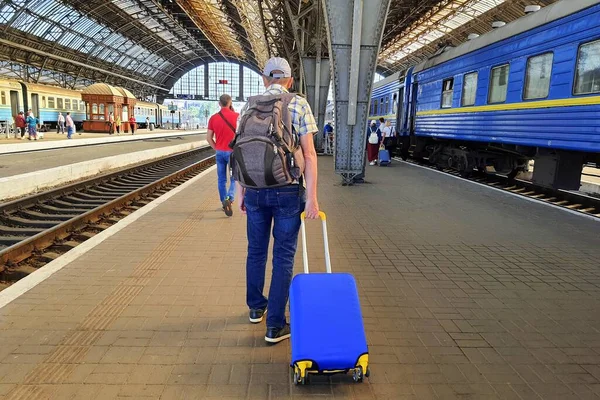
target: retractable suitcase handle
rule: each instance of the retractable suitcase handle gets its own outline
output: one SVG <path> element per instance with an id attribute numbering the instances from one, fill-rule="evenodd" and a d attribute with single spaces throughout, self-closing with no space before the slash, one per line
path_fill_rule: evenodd
<path id="1" fill-rule="evenodd" d="M 319 217 L 322 222 L 322 226 L 324 241 L 324 245 L 326 268 L 326 273 L 332 273 L 329 249 L 328 238 L 326 222 L 326 214 L 320 210 Z M 301 221 L 301 230 L 303 246 L 303 255 L 304 273 L 309 273 L 308 263 L 307 242 L 306 238 L 305 219 L 305 212 L 302 212 L 300 217 Z"/>

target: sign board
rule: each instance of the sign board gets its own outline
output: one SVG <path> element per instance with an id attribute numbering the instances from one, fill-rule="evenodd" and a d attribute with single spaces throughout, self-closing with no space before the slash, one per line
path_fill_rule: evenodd
<path id="1" fill-rule="evenodd" d="M 174 104 L 170 104 L 169 106 L 168 104 L 168 109 L 173 112 L 177 110 L 178 108 L 178 106 Z"/>
<path id="2" fill-rule="evenodd" d="M 217 82 L 220 84 L 228 84 L 228 80 L 227 80 L 222 79 Z"/>

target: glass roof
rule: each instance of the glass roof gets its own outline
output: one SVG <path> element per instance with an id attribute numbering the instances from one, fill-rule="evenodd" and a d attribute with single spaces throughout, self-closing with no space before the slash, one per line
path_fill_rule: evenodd
<path id="1" fill-rule="evenodd" d="M 9 22 L 11 27 L 21 31 L 75 50 L 97 59 L 153 77 L 160 72 L 159 68 L 170 65 L 168 61 L 155 53 L 135 43 L 123 35 L 104 25 L 80 13 L 71 7 L 57 0 L 33 0 L 25 9 L 22 1 L 15 1 L 2 4 L 0 11 L 0 21 Z M 158 23 L 153 24 L 148 21 L 143 22 L 158 27 Z M 124 1 L 134 5 L 130 0 Z M 124 0 L 113 0 L 118 3 Z"/>
<path id="2" fill-rule="evenodd" d="M 418 20 L 408 29 L 406 34 L 400 36 L 391 42 L 379 55 L 379 62 L 384 65 L 388 64 L 392 64 L 403 59 L 427 45 L 447 35 L 453 31 L 488 11 L 504 3 L 507 0 L 455 0 L 423 20 Z"/>

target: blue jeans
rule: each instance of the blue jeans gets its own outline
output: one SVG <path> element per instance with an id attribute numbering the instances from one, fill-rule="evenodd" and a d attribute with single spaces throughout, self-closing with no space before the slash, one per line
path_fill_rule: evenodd
<path id="1" fill-rule="evenodd" d="M 231 151 L 226 151 L 216 150 L 216 160 L 218 180 L 218 189 L 221 203 L 228 197 L 232 201 L 234 200 L 235 190 L 235 182 L 233 178 L 234 177 L 230 177 L 230 183 L 229 190 L 227 190 L 228 163 L 229 163 Z"/>
<path id="2" fill-rule="evenodd" d="M 72 136 L 73 132 L 73 128 L 72 126 L 68 126 L 67 129 L 67 137 L 69 140 Z"/>
<path id="3" fill-rule="evenodd" d="M 268 308 L 267 317 L 267 327 L 281 328 L 286 325 L 285 310 L 289 294 L 289 288 L 293 273 L 294 258 L 297 247 L 297 242 L 300 225 L 300 214 L 304 210 L 305 202 L 304 191 L 297 185 L 290 185 L 285 187 L 259 190 L 247 189 L 245 194 L 244 201 L 247 213 L 247 224 L 248 252 L 246 266 L 247 292 L 247 304 L 250 309 L 261 309 Z M 268 300 L 263 294 L 265 280 L 266 264 L 272 223 L 274 240 L 273 253 L 273 265 L 272 276 Z"/>

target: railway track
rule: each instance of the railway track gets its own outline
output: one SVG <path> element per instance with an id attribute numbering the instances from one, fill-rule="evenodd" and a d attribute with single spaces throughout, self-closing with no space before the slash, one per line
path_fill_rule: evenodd
<path id="1" fill-rule="evenodd" d="M 209 146 L 189 151 L 124 170 L 108 174 L 6 203 L 0 205 L 0 290 L 28 274 L 115 223 L 122 218 L 196 175 L 214 164 L 214 153 Z"/>
<path id="2" fill-rule="evenodd" d="M 510 179 L 504 176 L 495 174 L 482 174 L 474 171 L 472 175 L 467 177 L 463 176 L 457 171 L 452 169 L 446 168 L 441 169 L 428 163 L 409 158 L 408 160 L 404 161 L 400 158 L 394 156 L 393 160 L 404 162 L 429 168 L 471 181 L 525 197 L 580 213 L 600 220 L 600 198 L 595 197 L 572 191 L 559 190 L 542 187 L 534 184 L 528 181 L 517 179 Z"/>

